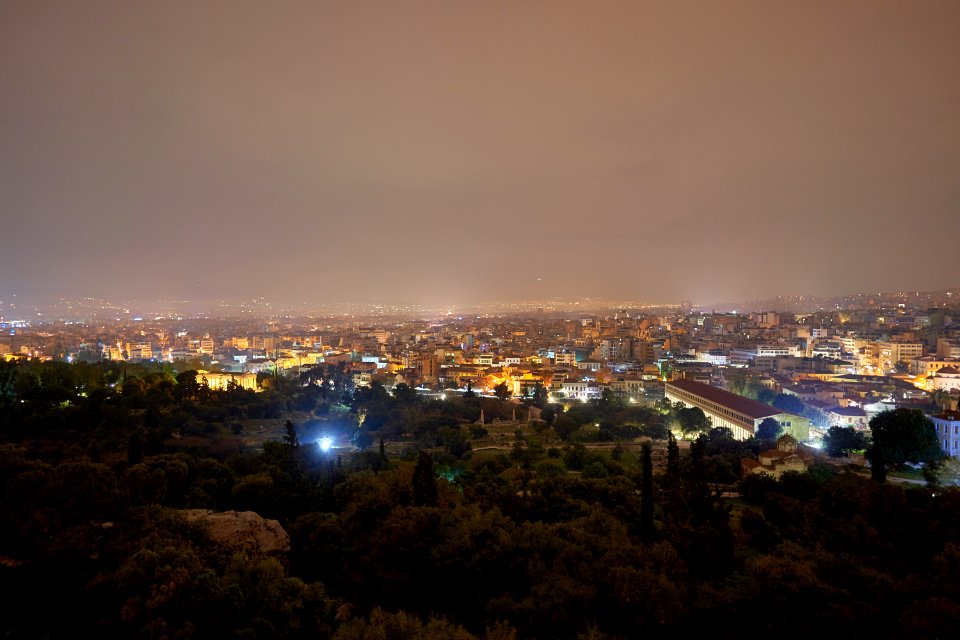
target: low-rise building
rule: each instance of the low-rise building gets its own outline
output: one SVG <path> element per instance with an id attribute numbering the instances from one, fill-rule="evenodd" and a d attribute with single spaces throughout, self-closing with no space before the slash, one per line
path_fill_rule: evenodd
<path id="1" fill-rule="evenodd" d="M 951 391 L 956 390 L 960 390 L 960 370 L 955 367 L 943 367 L 936 372 L 933 376 L 931 386 L 932 390 Z"/>
<path id="2" fill-rule="evenodd" d="M 826 411 L 830 426 L 849 427 L 859 430 L 864 430 L 868 428 L 867 414 L 862 408 L 854 406 L 848 406 L 844 407 L 838 406 L 830 408 L 827 412 Z"/>
<path id="3" fill-rule="evenodd" d="M 813 463 L 815 457 L 804 445 L 800 444 L 792 437 L 787 434 L 779 438 L 775 448 L 760 453 L 757 460 L 750 458 L 741 458 L 741 467 L 744 477 L 754 473 L 766 473 L 774 477 L 779 477 L 783 472 L 790 471 L 805 472 L 808 466 Z"/>
<path id="4" fill-rule="evenodd" d="M 712 426 L 730 428 L 735 438 L 742 440 L 753 436 L 765 418 L 774 418 L 782 425 L 785 434 L 789 434 L 798 440 L 807 440 L 809 436 L 809 421 L 803 417 L 700 382 L 682 379 L 665 383 L 665 397 L 672 402 L 681 402 L 686 406 L 699 407 L 712 422 Z"/>
<path id="5" fill-rule="evenodd" d="M 944 367 L 960 367 L 960 359 L 928 356 L 911 359 L 910 372 L 915 376 L 931 376 Z"/>
<path id="6" fill-rule="evenodd" d="M 585 402 L 591 400 L 599 399 L 603 396 L 601 388 L 596 382 L 578 381 L 571 382 L 561 382 L 560 389 L 564 398 L 575 399 Z"/>

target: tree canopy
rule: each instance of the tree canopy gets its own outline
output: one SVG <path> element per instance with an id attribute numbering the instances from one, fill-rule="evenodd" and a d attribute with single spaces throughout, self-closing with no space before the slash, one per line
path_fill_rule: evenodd
<path id="1" fill-rule="evenodd" d="M 779 437 L 783 429 L 779 421 L 772 417 L 768 417 L 763 420 L 757 428 L 756 437 L 761 440 L 774 441 Z"/>
<path id="2" fill-rule="evenodd" d="M 824 448 L 831 457 L 847 457 L 852 451 L 862 451 L 868 448 L 869 443 L 866 434 L 851 427 L 831 426 L 824 438 Z"/>
<path id="3" fill-rule="evenodd" d="M 123 371 L 25 362 L 0 370 L 0 429 L 0 587 L 6 599 L 0 634 L 10 638 L 133 637 L 339 638 L 584 639 L 774 636 L 798 639 L 822 628 L 842 638 L 952 637 L 960 622 L 960 489 L 881 485 L 834 465 L 814 464 L 808 472 L 741 476 L 740 459 L 758 453 L 758 440 L 736 441 L 728 428 L 713 427 L 682 448 L 667 432 L 667 443 L 640 443 L 639 434 L 664 425 L 680 408 L 590 402 L 556 406 L 555 426 L 522 424 L 499 428 L 491 420 L 507 421 L 516 405 L 484 396 L 431 400 L 406 387 L 344 390 L 328 416 L 302 410 L 315 383 L 284 379 L 262 393 L 189 389 L 189 376 L 182 394 L 170 372 L 128 367 L 129 395 L 118 390 Z M 184 513 L 187 508 L 259 513 L 289 533 L 289 550 L 271 551 L 214 540 Z M 381 441 L 378 450 L 319 451 L 310 425 L 336 423 Z M 255 446 L 246 439 L 259 428 L 273 414 L 274 435 Z M 890 448 L 903 425 L 873 424 Z M 941 482 L 946 485 L 957 473 L 944 465 Z M 476 423 L 482 410 L 491 433 Z M 738 490 L 742 499 L 728 499 L 726 490 Z"/>
<path id="4" fill-rule="evenodd" d="M 942 457 L 933 423 L 918 409 L 899 408 L 882 412 L 870 420 L 872 443 L 867 452 L 867 457 L 871 464 L 873 478 L 880 483 L 885 482 L 888 468 L 906 463 L 927 463 L 939 461 Z"/>
<path id="5" fill-rule="evenodd" d="M 685 436 L 689 436 L 708 431 L 712 422 L 699 407 L 685 407 L 676 410 L 676 417 L 681 431 Z"/>

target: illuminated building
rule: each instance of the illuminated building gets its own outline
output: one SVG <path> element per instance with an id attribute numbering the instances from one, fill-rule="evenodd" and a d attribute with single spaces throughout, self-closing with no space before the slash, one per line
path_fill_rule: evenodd
<path id="1" fill-rule="evenodd" d="M 417 364 L 417 370 L 418 378 L 424 382 L 434 382 L 438 381 L 440 374 L 439 361 L 435 356 L 427 355 L 418 359 Z"/>
<path id="2" fill-rule="evenodd" d="M 603 364 L 601 361 L 592 359 L 583 359 L 576 364 L 577 368 L 582 370 L 597 371 L 602 368 Z"/>
<path id="3" fill-rule="evenodd" d="M 632 402 L 637 402 L 645 397 L 645 387 L 644 380 L 637 378 L 622 378 L 610 382 L 608 386 L 616 397 Z"/>
<path id="4" fill-rule="evenodd" d="M 833 359 L 840 359 L 843 355 L 841 342 L 833 340 L 819 340 L 811 348 L 810 356 L 815 357 L 821 357 Z"/>
<path id="5" fill-rule="evenodd" d="M 373 375 L 371 371 L 354 371 L 352 377 L 353 385 L 358 388 L 363 387 L 370 387 L 373 380 Z"/>
<path id="6" fill-rule="evenodd" d="M 911 365 L 910 372 L 916 376 L 931 376 L 944 367 L 960 367 L 960 359 L 949 357 L 943 357 L 926 356 L 918 358 L 914 358 L 910 361 Z"/>
<path id="7" fill-rule="evenodd" d="M 923 346 L 921 343 L 889 341 L 889 342 L 877 342 L 877 361 L 876 366 L 881 369 L 887 371 L 892 369 L 900 362 L 909 362 L 915 358 L 923 357 Z"/>
<path id="8" fill-rule="evenodd" d="M 712 422 L 712 426 L 730 428 L 735 438 L 741 440 L 752 437 L 765 418 L 774 418 L 782 425 L 785 434 L 789 434 L 798 440 L 807 440 L 809 436 L 809 421 L 804 417 L 783 411 L 773 406 L 758 402 L 713 386 L 691 380 L 680 379 L 665 383 L 665 397 L 673 403 L 680 402 L 686 406 L 700 408 Z"/>
<path id="9" fill-rule="evenodd" d="M 960 412 L 956 411 L 946 411 L 941 414 L 930 416 L 931 421 L 933 422 L 942 451 L 949 456 L 956 457 L 960 456 Z"/>
<path id="10" fill-rule="evenodd" d="M 646 364 L 652 364 L 656 359 L 657 355 L 653 346 L 653 345 L 646 341 L 638 339 L 633 342 L 632 349 L 632 357 L 635 361 Z"/>
<path id="11" fill-rule="evenodd" d="M 205 385 L 214 390 L 228 390 L 233 383 L 240 388 L 256 391 L 258 390 L 256 374 L 251 372 L 245 373 L 211 372 L 201 370 L 197 372 L 197 380 L 198 384 Z"/>
<path id="12" fill-rule="evenodd" d="M 602 395 L 601 387 L 595 382 L 577 381 L 573 382 L 561 382 L 560 389 L 564 398 L 580 400 L 584 402 L 600 399 Z"/>
<path id="13" fill-rule="evenodd" d="M 956 359 L 960 358 L 960 340 L 943 338 L 938 338 L 937 343 L 937 351 L 936 356 L 939 358 L 949 358 Z"/>
<path id="14" fill-rule="evenodd" d="M 777 357 L 786 356 L 793 356 L 797 357 L 803 355 L 795 345 L 760 345 L 753 347 L 731 349 L 729 356 L 729 363 L 752 364 L 759 367 L 772 369 L 775 368 L 775 362 Z"/>
<path id="15" fill-rule="evenodd" d="M 119 345 L 105 345 L 102 352 L 104 360 L 113 360 L 118 361 L 124 359 L 123 352 Z"/>
<path id="16" fill-rule="evenodd" d="M 728 355 L 721 349 L 711 349 L 704 351 L 698 351 L 696 355 L 698 361 L 705 362 L 715 365 L 726 365 L 728 362 Z"/>
<path id="17" fill-rule="evenodd" d="M 442 382 L 453 382 L 459 388 L 464 387 L 468 382 L 474 385 L 478 385 L 480 380 L 486 376 L 487 368 L 476 365 L 459 365 L 442 368 L 440 376 Z"/>
<path id="18" fill-rule="evenodd" d="M 153 356 L 153 350 L 150 343 L 128 343 L 126 346 L 127 353 L 130 360 L 150 360 Z"/>
<path id="19" fill-rule="evenodd" d="M 633 341 L 631 338 L 617 337 L 605 338 L 600 342 L 600 360 L 607 362 L 623 362 L 631 359 L 633 354 Z"/>
<path id="20" fill-rule="evenodd" d="M 826 413 L 830 426 L 849 427 L 859 430 L 864 430 L 868 428 L 867 416 L 865 411 L 862 408 L 853 406 L 841 407 L 831 407 Z"/>
<path id="21" fill-rule="evenodd" d="M 784 472 L 791 471 L 804 473 L 809 465 L 813 463 L 815 457 L 811 452 L 789 435 L 785 435 L 777 439 L 776 448 L 759 453 L 757 461 L 747 457 L 741 459 L 741 467 L 745 477 L 752 473 L 765 473 L 777 478 Z"/>
<path id="22" fill-rule="evenodd" d="M 956 390 L 960 390 L 960 369 L 953 367 L 943 367 L 936 372 L 933 377 L 931 386 L 932 390 L 952 391 Z"/>
<path id="23" fill-rule="evenodd" d="M 756 313 L 750 314 L 750 318 L 760 327 L 769 328 L 780 325 L 781 319 L 779 313 L 768 311 Z"/>

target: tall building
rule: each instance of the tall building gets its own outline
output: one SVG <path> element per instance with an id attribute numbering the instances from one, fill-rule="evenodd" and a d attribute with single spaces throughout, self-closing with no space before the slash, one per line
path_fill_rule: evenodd
<path id="1" fill-rule="evenodd" d="M 923 356 L 923 347 L 922 343 L 914 342 L 906 342 L 888 341 L 888 342 L 877 342 L 877 366 L 886 371 L 893 369 L 898 363 L 903 362 L 909 363 L 912 360 Z"/>
<path id="2" fill-rule="evenodd" d="M 417 360 L 417 375 L 421 382 L 436 382 L 439 378 L 439 362 L 436 356 L 432 355 L 425 355 Z"/>
<path id="3" fill-rule="evenodd" d="M 943 338 L 939 338 L 937 341 L 937 349 L 936 356 L 939 358 L 960 358 L 960 340 Z"/>
<path id="4" fill-rule="evenodd" d="M 633 340 L 628 337 L 608 337 L 600 341 L 600 359 L 606 362 L 613 362 L 617 363 L 626 361 L 632 359 L 633 355 Z"/>

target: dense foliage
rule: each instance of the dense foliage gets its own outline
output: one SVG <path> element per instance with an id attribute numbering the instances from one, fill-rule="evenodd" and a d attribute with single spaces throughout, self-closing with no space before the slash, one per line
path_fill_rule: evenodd
<path id="1" fill-rule="evenodd" d="M 881 412 L 870 420 L 872 442 L 867 452 L 874 479 L 881 482 L 885 481 L 888 467 L 912 463 L 938 462 L 943 456 L 932 421 L 917 409 L 898 408 L 894 410 Z"/>
<path id="2" fill-rule="evenodd" d="M 758 442 L 737 442 L 726 429 L 710 429 L 683 451 L 670 436 L 666 450 L 624 446 L 627 440 L 663 422 L 657 411 L 600 402 L 557 412 L 550 425 L 523 427 L 510 448 L 479 451 L 477 417 L 510 419 L 518 406 L 492 398 L 423 399 L 406 389 L 339 390 L 311 406 L 312 412 L 332 410 L 375 443 L 392 432 L 419 444 L 396 457 L 377 445 L 355 455 L 326 454 L 292 430 L 256 449 L 236 447 L 233 424 L 253 416 L 299 416 L 310 388 L 277 380 L 266 393 L 211 392 L 170 371 L 75 367 L 54 363 L 0 364 L 0 404 L 0 585 L 6 598 L 0 629 L 6 637 L 207 638 L 569 638 L 807 636 L 822 632 L 852 638 L 949 637 L 960 622 L 960 492 L 901 488 L 818 465 L 807 474 L 755 475 L 742 483 L 743 499 L 720 498 L 719 491 L 739 478 L 739 458 L 757 451 Z M 291 536 L 291 551 L 279 558 L 211 542 L 201 528 L 185 521 L 181 509 L 250 510 L 280 521 Z"/>

